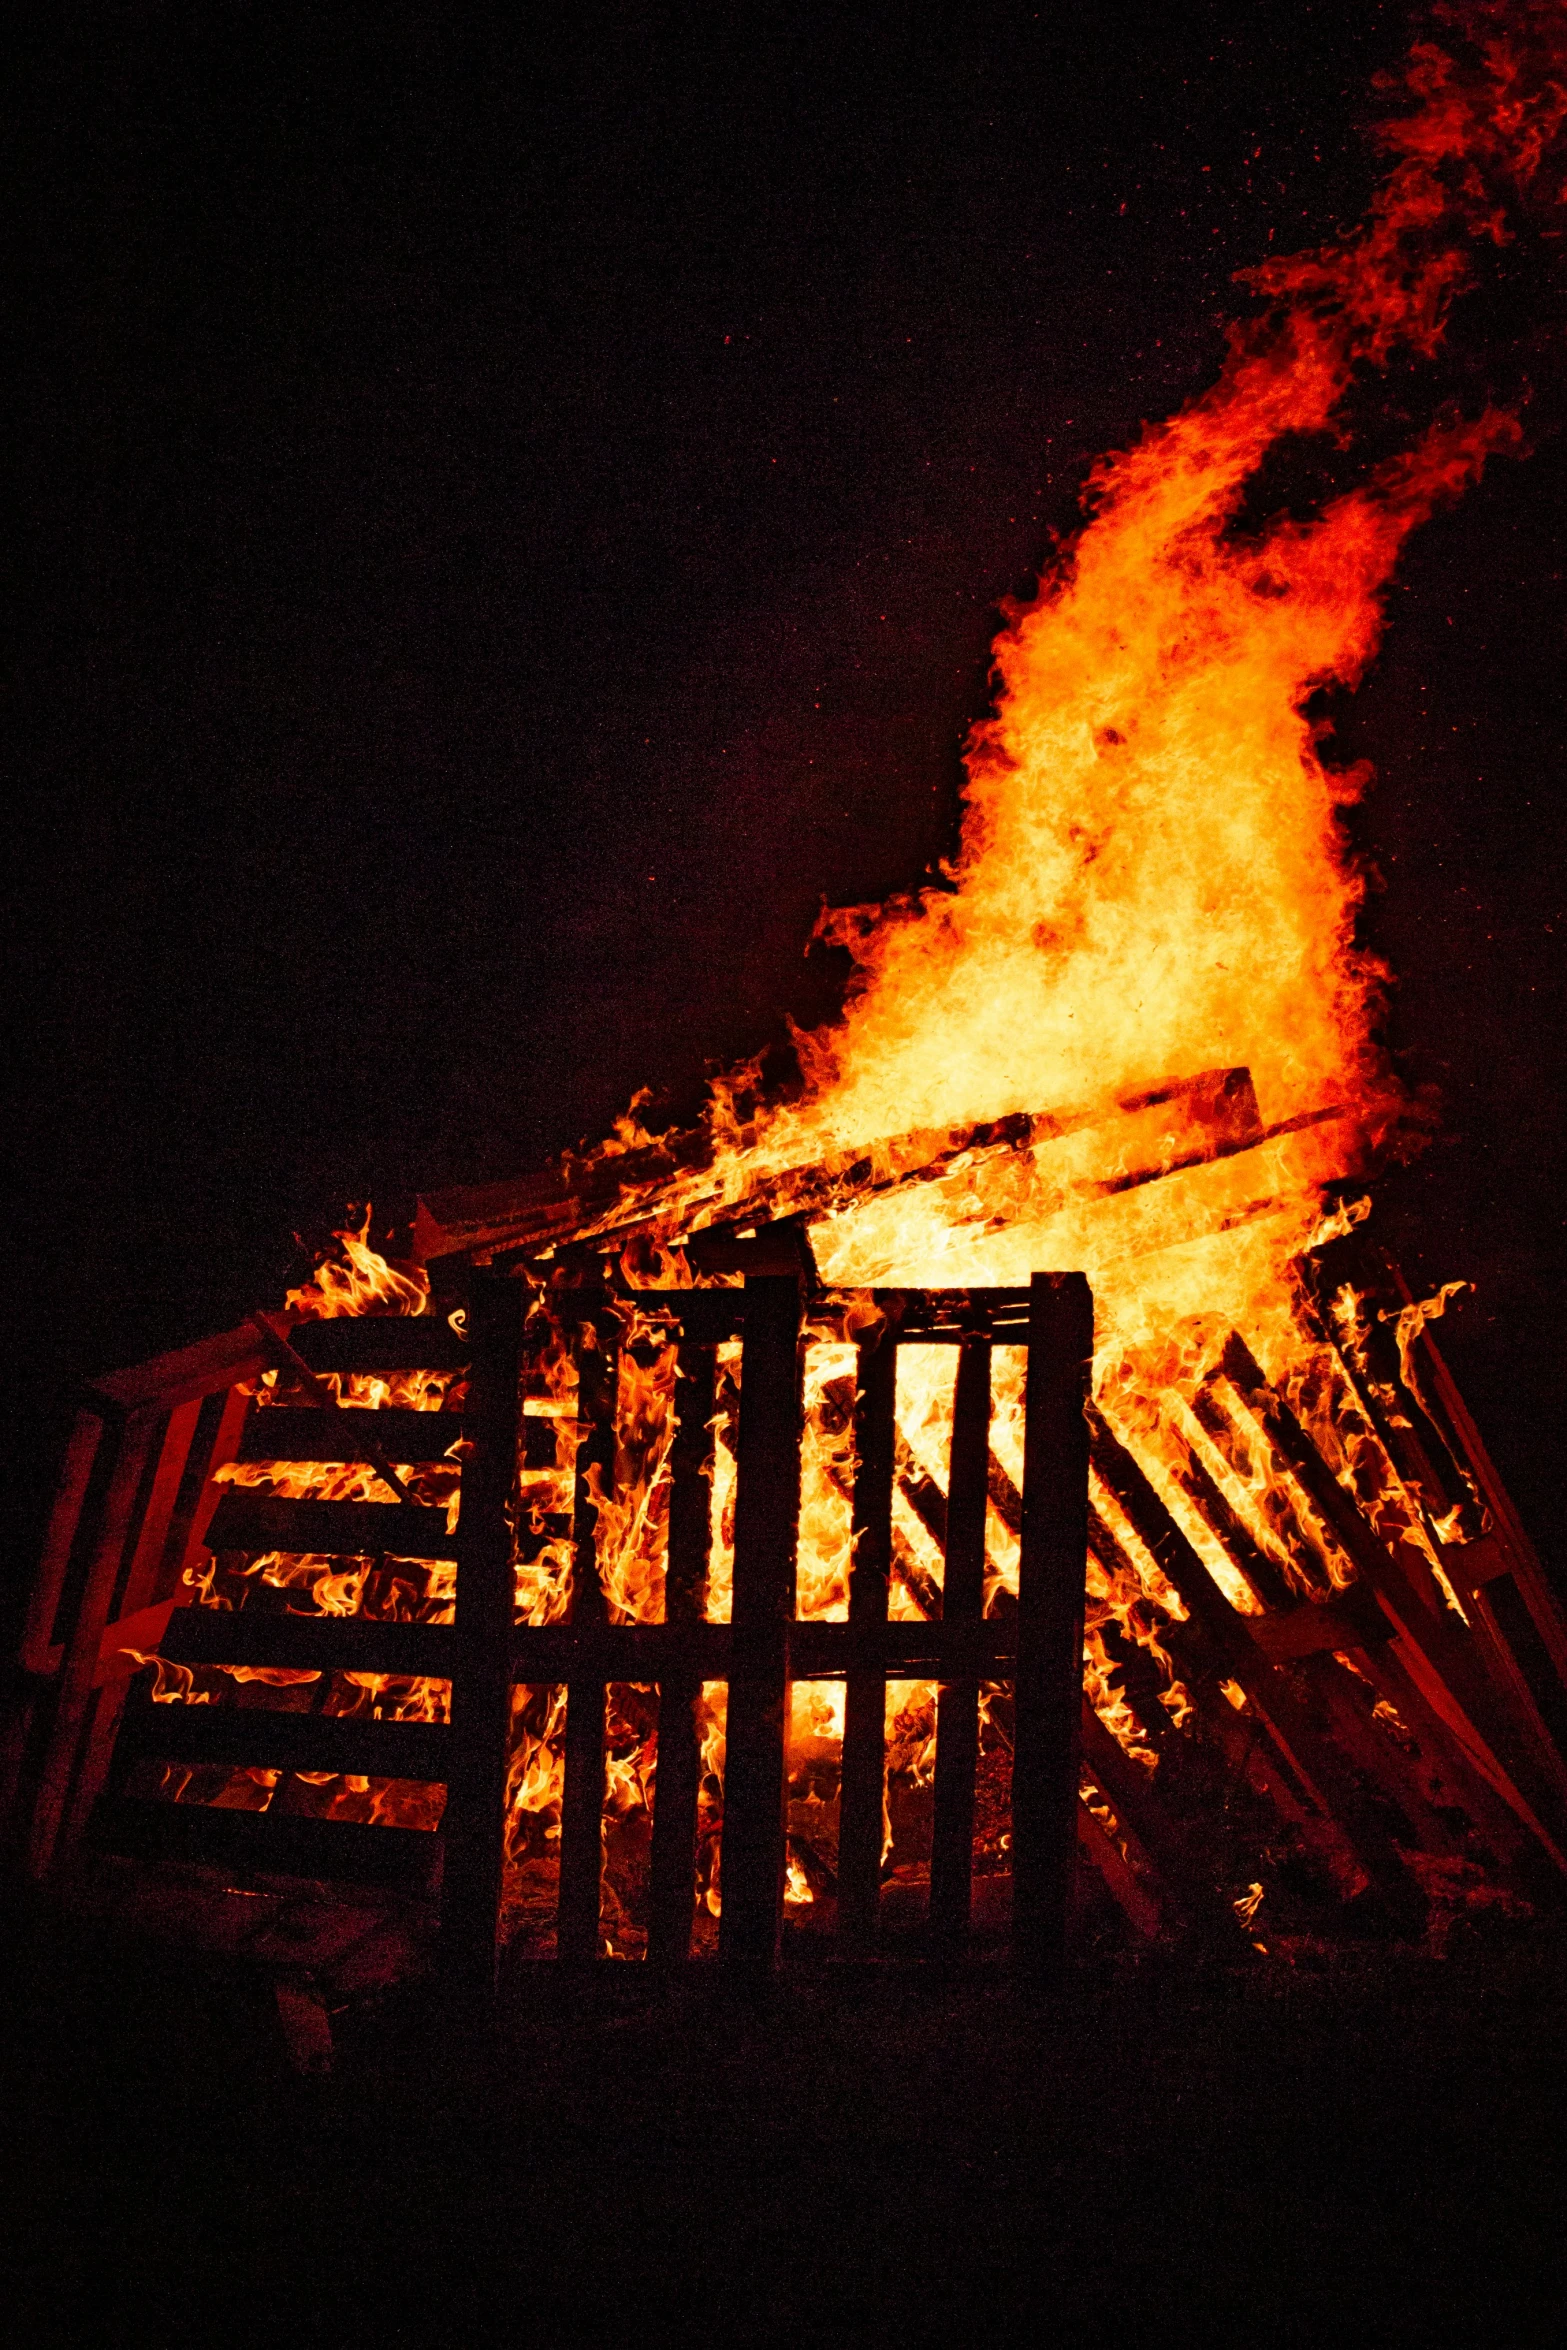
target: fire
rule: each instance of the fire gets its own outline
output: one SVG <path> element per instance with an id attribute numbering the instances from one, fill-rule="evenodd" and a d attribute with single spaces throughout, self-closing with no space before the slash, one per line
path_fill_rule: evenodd
<path id="1" fill-rule="evenodd" d="M 841 1020 L 795 1040 L 804 1083 L 793 1100 L 757 1105 L 751 1070 L 714 1087 L 699 1180 L 639 1175 L 641 1096 L 584 1169 L 610 1176 L 614 1205 L 578 1232 L 644 1221 L 621 1266 L 633 1289 L 701 1280 L 681 1246 L 691 1227 L 765 1189 L 768 1214 L 805 1211 L 818 1268 L 833 1290 L 1023 1283 L 1036 1268 L 1082 1268 L 1096 1292 L 1095 1401 L 1236 1609 L 1260 1614 L 1259 1580 L 1286 1596 L 1325 1599 L 1357 1577 L 1329 1513 L 1287 1474 L 1245 1372 L 1257 1363 L 1385 1541 L 1413 1544 L 1439 1579 L 1442 1533 L 1386 1455 L 1350 1382 L 1366 1355 L 1353 1292 L 1333 1301 L 1338 1353 L 1303 1318 L 1294 1262 L 1367 1212 L 1323 1192 L 1417 1141 L 1432 1112 L 1405 1094 L 1376 1036 L 1390 974 L 1354 938 L 1365 883 L 1343 821 L 1370 776 L 1330 765 L 1310 696 L 1360 681 L 1381 639 L 1384 595 L 1408 534 L 1523 438 L 1512 412 L 1446 413 L 1310 516 L 1243 522 L 1246 495 L 1281 442 L 1316 436 L 1353 449 L 1353 395 L 1388 367 L 1432 358 L 1482 245 L 1506 242 L 1514 215 L 1561 202 L 1567 14 L 1563 0 L 1438 10 L 1452 38 L 1417 42 L 1379 139 L 1389 167 L 1360 228 L 1241 275 L 1254 312 L 1233 327 L 1218 382 L 1094 471 L 1086 520 L 997 639 L 995 711 L 970 742 L 961 844 L 939 881 L 903 900 L 825 914 L 819 934 L 851 951 L 857 973 Z M 1085 1686 L 1101 1720 L 1142 1773 L 1193 1711 L 1168 1643 L 1187 1612 L 1116 1495 L 1095 1475 L 1087 1572 Z M 613 1622 L 660 1620 L 677 1387 L 675 1354 L 638 1307 L 627 1312 L 615 1374 L 614 1475 L 591 1474 L 598 1569 Z M 802 1618 L 848 1615 L 855 1333 L 825 1318 L 807 1329 L 798 1598 Z M 955 1348 L 900 1349 L 891 1615 L 939 1613 Z M 517 1619 L 557 1622 L 571 1607 L 574 1440 L 586 1433 L 571 1350 L 559 1333 L 534 1360 L 526 1410 L 556 1425 L 557 1464 L 519 1470 Z M 801 1919 L 828 1908 L 843 1689 L 794 1686 L 788 1904 Z M 656 1693 L 626 1684 L 609 1691 L 606 1938 L 631 1948 L 616 1853 L 642 1854 L 656 1787 Z M 566 1691 L 516 1690 L 510 1849 L 519 1885 L 558 1851 Z M 249 1570 L 327 1610 L 450 1617 L 451 1568 L 268 1557 Z M 1016 1603 L 1022 1412 L 1021 1355 L 995 1350 L 985 1612 Z M 288 1303 L 296 1315 L 429 1312 L 430 1281 L 370 1247 L 368 1215 Z M 936 1691 L 928 1683 L 888 1684 L 886 1854 L 893 1876 L 934 1769 Z M 730 1612 L 739 1348 L 719 1349 L 706 1614 Z M 704 1917 L 719 1912 L 724 1688 L 702 1690 L 697 1892 Z M 280 1492 L 390 1500 L 373 1467 L 265 1464 L 232 1472 Z M 342 1403 L 439 1408 L 459 1395 L 448 1374 L 336 1381 Z M 348 1677 L 330 1703 L 437 1715 L 446 1688 Z M 1008 1694 L 982 1699 L 983 1792 L 1009 1769 Z M 456 1502 L 455 1463 L 396 1468 L 420 1499 Z M 1445 1304 L 1453 1285 L 1398 1318 L 1401 1355 Z M 1117 1810 L 1090 1778 L 1090 1811 L 1126 1857 Z M 1267 1888 L 1254 1880 L 1231 1903 L 1248 1931 Z M 355 1786 L 331 1800 L 418 1809 Z M 1245 1691 L 1225 1680 L 1221 1693 L 1250 1722 Z"/>

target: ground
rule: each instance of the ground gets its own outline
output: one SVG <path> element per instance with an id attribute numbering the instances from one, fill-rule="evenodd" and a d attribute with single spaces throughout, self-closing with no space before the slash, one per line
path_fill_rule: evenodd
<path id="1" fill-rule="evenodd" d="M 618 2342 L 679 2331 L 742 2343 L 970 2341 L 1022 2328 L 1030 2339 L 1541 2342 L 1560 2339 L 1567 2058 L 1561 1959 L 1546 1946 L 1463 1950 L 1444 1961 L 1366 1951 L 1315 1973 L 1124 1964 L 1044 1997 L 993 1978 L 822 1976 L 737 1999 L 704 1977 L 659 1996 L 629 1967 L 585 1996 L 541 1968 L 492 2047 L 456 2049 L 427 1988 L 339 2017 L 332 2077 L 306 2079 L 290 2068 L 266 1976 L 24 1913 L 12 1921 L 15 2042 L 6 2200 L 13 2294 L 30 2343 L 355 2343 Z"/>

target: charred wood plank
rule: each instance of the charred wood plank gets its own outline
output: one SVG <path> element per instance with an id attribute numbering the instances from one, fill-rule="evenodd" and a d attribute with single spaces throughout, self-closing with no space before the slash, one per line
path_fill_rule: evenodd
<path id="1" fill-rule="evenodd" d="M 1471 1731 L 1489 1750 L 1531 1816 L 1544 1816 L 1553 1845 L 1567 1833 L 1567 1765 L 1532 1704 L 1525 1704 L 1496 1659 L 1466 1645 L 1452 1613 L 1417 1585 L 1402 1555 L 1404 1544 L 1390 1551 L 1375 1535 L 1283 1399 L 1276 1394 L 1239 1336 L 1231 1335 L 1221 1358 L 1225 1375 L 1306 1488 L 1365 1579 L 1377 1593 L 1402 1639 L 1418 1646 L 1455 1707 L 1468 1717 Z"/>
<path id="2" fill-rule="evenodd" d="M 895 1440 L 896 1338 L 889 1328 L 861 1346 L 857 1364 L 854 1428 L 855 1474 L 852 1504 L 852 1557 L 848 1627 L 859 1639 L 886 1630 L 892 1554 L 891 1514 Z M 838 1873 L 839 1927 L 847 1948 L 861 1952 L 871 1947 L 878 1927 L 883 1828 L 887 1670 L 880 1660 L 848 1670 L 842 1762 Z M 806 1671 L 807 1646 L 801 1626 L 793 1635 L 797 1667 Z"/>
<path id="3" fill-rule="evenodd" d="M 252 1412 L 244 1430 L 237 1457 L 244 1461 L 367 1462 L 373 1465 L 383 1456 L 403 1465 L 442 1460 L 465 1432 L 461 1413 L 425 1412 L 397 1407 L 324 1409 L 281 1405 Z"/>
<path id="4" fill-rule="evenodd" d="M 465 1430 L 471 1448 L 463 1468 L 456 1549 L 458 1563 L 451 1704 L 449 1797 L 443 1823 L 447 1851 L 443 1881 L 440 1967 L 454 1998 L 474 2003 L 481 2015 L 494 1990 L 497 1934 L 503 1879 L 512 1696 L 509 1643 L 514 1611 L 511 1528 L 508 1513 L 516 1476 L 524 1299 L 520 1283 L 476 1274 L 468 1306 L 472 1356 Z"/>
<path id="5" fill-rule="evenodd" d="M 1075 1814 L 1077 1842 L 1085 1861 L 1095 1869 L 1134 1930 L 1146 1940 L 1158 1939 L 1163 1923 L 1161 1904 L 1145 1879 L 1085 1800 L 1079 1799 Z M 1143 1859 L 1135 1834 L 1124 1821 L 1118 1823 L 1128 1847 Z"/>
<path id="6" fill-rule="evenodd" d="M 106 1425 L 99 1412 L 83 1410 L 76 1414 L 50 1513 L 41 1560 L 29 1597 L 21 1650 L 23 1669 L 44 1679 L 57 1671 L 63 1658 L 63 1645 L 54 1638 L 61 1594 L 92 1472 Z"/>
<path id="7" fill-rule="evenodd" d="M 557 1948 L 561 1959 L 590 1961 L 601 1952 L 600 1920 L 605 1772 L 606 1675 L 580 1665 L 569 1674 L 563 1786 Z M 584 1431 L 577 1450 L 573 1520 L 574 1566 L 570 1625 L 583 1633 L 605 1628 L 607 1611 L 597 1552 L 597 1502 L 614 1492 L 615 1418 L 620 1359 L 612 1331 L 585 1320 L 580 1326 L 576 1349 L 579 1425 Z"/>
<path id="8" fill-rule="evenodd" d="M 680 1963 L 689 1956 L 695 1894 L 695 1837 L 701 1769 L 700 1737 L 695 1713 L 703 1675 L 689 1664 L 666 1672 L 659 1680 L 658 1742 L 650 1871 L 648 1956 L 655 1963 Z M 685 1345 L 679 1354 L 675 1396 L 676 1427 L 671 1449 L 671 1484 L 666 1577 L 666 1626 L 684 1628 L 700 1623 L 705 1609 L 711 1540 L 711 1473 L 715 1447 L 716 1353 L 712 1346 Z"/>
<path id="9" fill-rule="evenodd" d="M 353 1556 L 383 1554 L 422 1559 L 452 1559 L 457 1555 L 456 1538 L 449 1530 L 446 1510 L 409 1504 L 296 1499 L 268 1495 L 249 1488 L 227 1487 L 206 1530 L 206 1547 L 215 1551 Z"/>
<path id="10" fill-rule="evenodd" d="M 390 1622 L 299 1612 L 279 1614 L 194 1607 L 174 1611 L 157 1652 L 172 1663 L 363 1672 L 398 1676 L 451 1678 L 457 1663 L 457 1634 L 451 1625 Z"/>
<path id="11" fill-rule="evenodd" d="M 213 1764 L 446 1782 L 453 1766 L 452 1729 L 444 1723 L 383 1721 L 365 1717 L 286 1712 L 266 1707 L 161 1703 L 126 1709 L 117 1749 L 116 1764 L 146 1756 L 194 1765 Z"/>
<path id="12" fill-rule="evenodd" d="M 461 1338 L 444 1317 L 434 1314 L 411 1316 L 386 1315 L 307 1320 L 293 1325 L 288 1334 L 289 1344 L 315 1374 L 383 1373 L 422 1370 L 441 1371 L 462 1369 L 471 1359 L 473 1334 Z"/>
<path id="13" fill-rule="evenodd" d="M 169 1415 L 128 1564 L 123 1569 L 111 1605 L 114 1618 L 140 1620 L 158 1574 L 188 1456 L 201 1413 L 201 1400 L 193 1398 L 176 1406 Z M 116 1670 L 114 1622 L 106 1627 L 93 1680 L 98 1693 L 91 1705 L 64 1830 L 65 1849 L 74 1848 L 85 1827 L 104 1780 L 125 1698 L 124 1676 Z"/>
<path id="14" fill-rule="evenodd" d="M 732 1619 L 732 1655 L 727 1718 L 720 1957 L 734 1966 L 769 1967 L 776 1961 L 781 1924 L 785 1820 L 785 1718 L 790 1626 L 795 1611 L 801 1393 L 801 1298 L 798 1282 L 786 1276 L 760 1276 L 747 1282 L 739 1430 Z"/>
<path id="15" fill-rule="evenodd" d="M 98 1849 L 150 1861 L 178 1861 L 311 1879 L 426 1890 L 431 1886 L 444 1842 L 439 1835 L 425 1831 L 267 1811 L 251 1812 L 210 1805 L 171 1803 L 116 1797 L 99 1801 L 88 1839 Z"/>
<path id="16" fill-rule="evenodd" d="M 1232 1679 L 1255 1708 L 1281 1758 L 1317 1814 L 1347 1836 L 1357 1862 L 1390 1916 L 1411 1923 L 1423 1904 L 1393 1840 L 1357 1786 L 1349 1769 L 1311 1725 L 1281 1670 L 1267 1660 L 1249 1628 L 1256 1619 L 1241 1616 L 1215 1582 L 1131 1453 L 1122 1445 L 1095 1406 L 1090 1410 L 1093 1465 L 1190 1611 L 1191 1626 L 1169 1626 L 1164 1643 L 1189 1661 L 1190 1670 Z"/>
<path id="17" fill-rule="evenodd" d="M 1040 1275 L 1031 1284 L 1021 1551 L 1017 1626 L 1016 1737 L 1013 1778 L 1014 1941 L 1020 1962 L 1033 1971 L 1051 1974 L 1063 1963 L 1076 1856 L 1089 1456 L 1085 1412 L 1093 1337 L 1093 1299 L 1082 1275 Z"/>
<path id="18" fill-rule="evenodd" d="M 28 1847 L 28 1868 L 35 1877 L 44 1875 L 55 1860 L 86 1717 L 92 1701 L 103 1637 L 151 1447 L 161 1436 L 165 1422 L 155 1408 L 134 1412 L 122 1426 L 101 1519 L 73 1629 L 66 1649 L 34 1807 Z"/>
<path id="19" fill-rule="evenodd" d="M 979 1689 L 974 1676 L 948 1674 L 939 1682 L 929 1912 L 932 1939 L 951 1950 L 962 1948 L 970 1923 L 975 1784 L 978 1759 Z M 962 1346 L 958 1361 L 948 1482 L 942 1616 L 944 1625 L 976 1625 L 982 1619 L 991 1400 L 991 1350 L 989 1338 L 971 1337 Z"/>

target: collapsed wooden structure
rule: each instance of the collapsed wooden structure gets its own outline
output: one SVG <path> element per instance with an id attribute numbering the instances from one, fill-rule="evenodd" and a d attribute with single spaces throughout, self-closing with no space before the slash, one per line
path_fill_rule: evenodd
<path id="1" fill-rule="evenodd" d="M 1548 1909 L 1567 1893 L 1567 1624 L 1424 1322 L 1393 1266 L 1348 1229 L 1296 1269 L 1321 1413 L 1277 1389 L 1235 1334 L 1151 1454 L 1087 1396 L 1093 1305 L 1080 1275 L 1038 1275 L 1027 1288 L 835 1293 L 816 1284 L 804 1228 L 814 1206 L 865 1185 L 903 1183 L 1019 1138 L 993 1129 L 914 1139 L 727 1199 L 672 1162 L 669 1198 L 647 1179 L 578 1187 L 573 1221 L 554 1182 L 435 1203 L 422 1215 L 441 1311 L 320 1320 L 275 1316 L 89 1389 L 70 1446 L 31 1604 L 3 1758 L 9 1839 L 32 1873 L 69 1889 L 109 1863 L 212 1887 L 400 1886 L 438 1908 L 447 1979 L 472 1994 L 492 1987 L 500 1942 L 583 1961 L 630 1952 L 679 1963 L 713 1939 L 723 1962 L 769 1966 L 791 1940 L 851 1956 L 1006 1946 L 1032 1967 L 1058 1964 L 1072 1913 L 1130 1937 L 1301 1951 L 1349 1931 L 1412 1935 Z M 802 1615 L 795 1586 L 806 1348 L 853 1348 L 836 1393 L 853 1563 L 842 1608 Z M 655 1604 L 630 1613 L 606 1568 L 604 1517 L 624 1465 L 622 1375 L 663 1365 L 665 1563 Z M 944 1462 L 917 1452 L 898 1421 L 900 1351 L 946 1347 L 957 1362 Z M 1267 1140 L 1244 1070 L 1188 1084 L 1199 1130 L 1178 1166 Z M 615 1875 L 612 1706 L 629 1690 L 645 1717 L 633 1901 Z M 991 1381 L 999 1349 L 1027 1350 L 1020 1476 L 998 1457 Z M 624 1271 L 628 1241 L 682 1237 L 690 1288 L 643 1288 Z M 799 1684 L 842 1691 L 830 1734 L 803 1754 L 790 1725 Z M 319 1498 L 308 1465 L 354 1466 L 379 1498 Z M 519 1617 L 520 1576 L 546 1551 L 561 1562 L 549 1598 Z M 911 1688 L 929 1713 L 912 1761 L 893 1717 Z M 714 1544 L 732 1539 L 732 1599 L 714 1604 Z M 712 1500 L 724 1449 L 733 1463 L 731 1520 Z M 271 1562 L 314 1561 L 310 1601 Z M 345 1407 L 355 1382 L 378 1384 L 379 1409 Z M 421 1409 L 383 1400 L 418 1373 Z M 439 1463 L 447 1485 L 432 1504 L 418 1477 Z"/>

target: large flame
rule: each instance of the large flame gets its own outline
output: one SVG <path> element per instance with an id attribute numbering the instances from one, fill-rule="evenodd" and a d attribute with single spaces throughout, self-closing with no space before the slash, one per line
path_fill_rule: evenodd
<path id="1" fill-rule="evenodd" d="M 1094 472 L 1087 521 L 998 639 L 996 710 L 970 743 L 961 847 L 939 883 L 903 901 L 826 916 L 822 932 L 854 953 L 857 976 L 842 1020 L 797 1042 L 805 1082 L 798 1099 L 741 1117 L 739 1080 L 715 1088 L 697 1223 L 772 1178 L 771 1207 L 790 1205 L 790 1171 L 844 1170 L 808 1199 L 817 1264 L 834 1287 L 1018 1282 L 1038 1268 L 1085 1268 L 1096 1290 L 1098 1399 L 1224 1591 L 1247 1614 L 1264 1604 L 1199 1494 L 1209 1492 L 1276 1591 L 1322 1599 L 1357 1572 L 1225 1366 L 1257 1359 L 1386 1540 L 1414 1544 L 1439 1579 L 1445 1532 L 1384 1456 L 1336 1357 L 1302 1316 L 1291 1266 L 1306 1246 L 1362 1212 L 1324 1206 L 1324 1185 L 1362 1170 L 1430 1113 L 1406 1099 L 1376 1037 L 1388 974 L 1354 938 L 1364 886 L 1342 818 L 1369 778 L 1328 765 L 1309 697 L 1360 680 L 1381 636 L 1384 592 L 1408 533 L 1522 436 L 1508 409 L 1443 415 L 1311 516 L 1242 528 L 1242 504 L 1266 457 L 1290 436 L 1332 436 L 1341 465 L 1353 447 L 1351 395 L 1392 364 L 1432 358 L 1479 246 L 1507 241 L 1511 216 L 1561 203 L 1567 0 L 1438 9 L 1444 42 L 1417 42 L 1379 137 L 1389 168 L 1360 229 L 1242 275 L 1257 312 L 1233 327 L 1218 383 Z M 1193 1708 L 1162 1637 L 1186 1612 L 1115 1495 L 1095 1477 L 1085 1650 L 1086 1690 L 1104 1726 L 1151 1772 L 1163 1712 L 1179 1730 Z M 662 1615 L 676 1362 L 638 1359 L 620 1357 L 614 1476 L 594 1482 L 599 1572 L 614 1620 Z M 807 1347 L 798 1612 L 821 1619 L 848 1611 L 854 1347 L 824 1319 Z M 953 1350 L 900 1350 L 892 1614 L 938 1611 Z M 790 1902 L 816 1908 L 844 1692 L 804 1682 L 793 1693 Z M 451 1569 L 359 1562 L 269 1557 L 248 1570 L 333 1610 L 448 1617 Z M 512 1859 L 547 1878 L 559 1829 L 565 1690 L 516 1691 Z M 518 1620 L 555 1621 L 571 1606 L 573 1469 L 567 1459 L 520 1474 Z M 649 1691 L 610 1691 L 607 1938 L 625 1948 L 614 1824 L 645 1827 L 658 1733 Z M 1017 1591 L 1022 1364 L 1004 1348 L 996 1362 L 986 1613 Z M 428 1310 L 428 1283 L 375 1255 L 365 1225 L 289 1304 L 299 1313 Z M 933 1689 L 905 1681 L 888 1687 L 888 1855 L 934 1767 Z M 634 1285 L 693 1279 L 679 1244 L 691 1192 L 627 1177 L 599 1235 L 663 1202 L 653 1254 L 624 1260 Z M 727 1616 L 731 1581 L 736 1387 L 732 1347 L 721 1362 L 707 1612 Z M 924 1154 L 938 1180 L 866 1182 L 856 1157 L 890 1137 L 933 1140 L 1022 1113 L 1027 1137 Z M 703 1690 L 699 1894 L 704 1920 L 718 1909 L 724 1692 Z M 1191 1079 L 1250 1071 L 1247 1133 L 1232 1153 L 1190 1149 Z M 984 1695 L 980 1849 L 1003 1866 L 1008 1699 Z M 370 1466 L 262 1464 L 232 1473 L 277 1491 L 391 1498 Z M 442 1714 L 445 1686 L 347 1676 L 330 1709 Z M 529 1409 L 576 1429 L 576 1366 L 561 1334 L 534 1370 Z M 424 1820 L 424 1794 L 353 1784 L 313 1800 L 352 1815 Z M 342 1402 L 441 1405 L 446 1379 L 338 1382 Z M 632 1110 L 594 1158 L 600 1173 L 648 1144 Z M 429 1500 L 455 1498 L 456 1470 L 430 1463 L 399 1470 Z M 1091 1780 L 1084 1799 L 1103 1834 L 1128 1851 L 1113 1808 Z M 1399 1322 L 1403 1355 L 1447 1293 Z M 1248 1929 L 1264 1888 L 1249 1882 L 1233 1904 Z M 1333 1308 L 1353 1357 L 1357 1301 Z"/>
<path id="2" fill-rule="evenodd" d="M 1513 414 L 1447 415 L 1312 517 L 1241 531 L 1236 513 L 1263 460 L 1285 436 L 1346 435 L 1347 397 L 1367 372 L 1435 352 L 1476 242 L 1506 240 L 1508 206 L 1559 201 L 1565 11 L 1543 4 L 1446 11 L 1455 40 L 1417 43 L 1381 141 L 1391 166 L 1362 227 L 1328 245 L 1242 274 L 1261 311 L 1230 330 L 1228 359 L 1214 387 L 1095 470 L 1089 520 L 997 640 L 997 710 L 971 742 L 961 848 L 939 886 L 881 908 L 840 909 L 821 927 L 856 956 L 858 982 L 841 1023 L 798 1041 L 807 1095 L 744 1133 L 750 1165 L 796 1165 L 916 1127 L 943 1129 L 1023 1111 L 1091 1112 L 1205 1068 L 1249 1066 L 1266 1124 L 1331 1107 L 1342 1116 L 1267 1146 L 1264 1159 L 1185 1177 L 1108 1215 L 1018 1213 L 1016 1191 L 992 1201 L 985 1177 L 956 1216 L 949 1185 L 853 1204 L 817 1236 L 835 1281 L 1013 1279 L 1042 1264 L 1087 1266 L 1110 1322 L 1163 1317 L 1152 1267 L 1128 1282 L 1124 1260 L 1269 1199 L 1279 1210 L 1261 1247 L 1228 1240 L 1178 1286 L 1230 1320 L 1312 1227 L 1320 1181 L 1361 1164 L 1411 1112 L 1375 1036 L 1386 973 L 1353 940 L 1364 885 L 1340 817 L 1368 777 L 1328 767 L 1305 703 L 1318 687 L 1357 682 L 1379 643 L 1386 586 L 1407 534 L 1522 436 Z"/>

